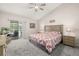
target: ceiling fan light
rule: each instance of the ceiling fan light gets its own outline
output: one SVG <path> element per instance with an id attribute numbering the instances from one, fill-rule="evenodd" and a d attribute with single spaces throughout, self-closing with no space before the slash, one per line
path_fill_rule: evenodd
<path id="1" fill-rule="evenodd" d="M 40 7 L 36 6 L 35 5 L 35 9 L 38 9 Z"/>

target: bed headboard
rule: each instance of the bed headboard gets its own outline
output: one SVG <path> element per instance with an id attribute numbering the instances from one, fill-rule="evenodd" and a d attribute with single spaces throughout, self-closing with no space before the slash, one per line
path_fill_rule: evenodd
<path id="1" fill-rule="evenodd" d="M 49 32 L 54 31 L 61 32 L 63 35 L 63 25 L 45 25 L 44 30 L 45 32 Z"/>

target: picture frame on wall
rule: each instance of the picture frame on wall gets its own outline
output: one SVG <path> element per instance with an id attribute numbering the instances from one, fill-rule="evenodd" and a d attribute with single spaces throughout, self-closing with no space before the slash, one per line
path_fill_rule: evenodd
<path id="1" fill-rule="evenodd" d="M 30 28 L 35 28 L 35 23 L 30 23 Z"/>

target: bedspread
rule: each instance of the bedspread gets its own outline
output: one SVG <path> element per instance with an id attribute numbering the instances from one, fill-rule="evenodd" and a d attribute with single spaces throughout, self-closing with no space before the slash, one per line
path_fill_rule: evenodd
<path id="1" fill-rule="evenodd" d="M 32 40 L 44 46 L 45 46 L 46 50 L 50 53 L 52 52 L 52 49 L 54 49 L 57 43 L 58 44 L 61 40 L 61 36 L 60 32 L 56 32 L 55 31 L 51 32 L 46 32 L 36 33 L 29 36 L 34 39 L 32 39 Z"/>

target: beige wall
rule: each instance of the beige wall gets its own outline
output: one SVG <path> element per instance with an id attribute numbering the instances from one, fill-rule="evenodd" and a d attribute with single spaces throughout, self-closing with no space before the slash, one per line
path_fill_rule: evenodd
<path id="1" fill-rule="evenodd" d="M 38 26 L 37 25 L 37 21 L 36 20 L 32 20 L 28 18 L 21 16 L 17 15 L 4 12 L 0 12 L 0 27 L 10 27 L 10 20 L 15 20 L 20 21 L 18 22 L 22 24 L 22 34 L 23 38 L 27 38 L 30 34 L 37 32 L 38 27 L 37 29 Z M 36 28 L 32 29 L 29 28 L 29 23 L 35 23 L 36 24 Z"/>
<path id="2" fill-rule="evenodd" d="M 64 26 L 64 32 L 63 30 L 64 35 L 76 35 L 76 38 L 78 38 L 77 42 L 79 47 L 79 4 L 63 4 L 57 8 L 49 15 L 48 15 L 40 20 L 40 26 L 39 24 L 40 28 L 40 31 L 44 31 L 44 25 L 48 25 L 59 24 L 63 24 Z M 49 20 L 53 20 L 54 18 L 56 22 L 54 23 L 49 23 Z M 71 32 L 67 32 L 67 28 L 69 28 L 73 31 Z"/>
<path id="3" fill-rule="evenodd" d="M 74 29 L 75 26 L 77 28 L 79 20 L 79 4 L 63 4 L 57 8 L 56 7 L 56 11 L 55 9 L 50 15 L 48 15 L 42 19 L 40 21 L 40 31 L 43 31 L 44 29 L 44 25 L 48 25 L 57 24 L 63 24 L 64 26 L 64 28 L 66 28 L 66 27 Z M 50 23 L 49 20 L 52 20 L 55 19 L 55 23 Z M 65 29 L 63 30 L 65 31 Z M 64 32 L 64 33 L 65 33 L 66 32 Z"/>

